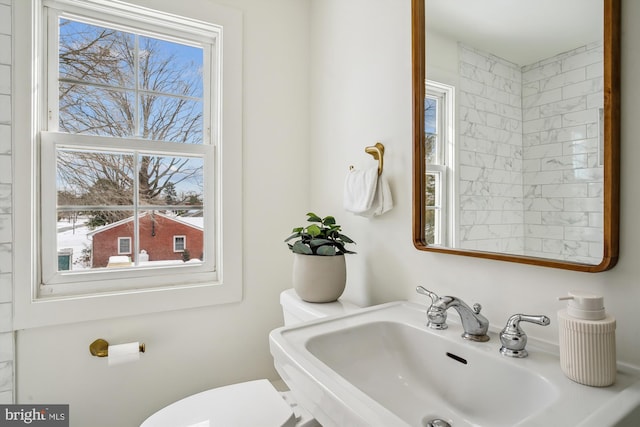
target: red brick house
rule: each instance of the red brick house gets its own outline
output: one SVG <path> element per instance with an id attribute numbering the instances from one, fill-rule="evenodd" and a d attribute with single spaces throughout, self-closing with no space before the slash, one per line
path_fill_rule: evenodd
<path id="1" fill-rule="evenodd" d="M 92 240 L 92 268 L 107 267 L 110 257 L 127 256 L 134 262 L 136 252 L 145 251 L 149 261 L 183 260 L 184 254 L 187 250 L 191 259 L 203 259 L 203 229 L 201 223 L 201 218 L 186 218 L 172 217 L 155 212 L 141 214 L 139 218 L 140 248 L 135 248 L 133 217 L 110 224 L 87 234 Z"/>

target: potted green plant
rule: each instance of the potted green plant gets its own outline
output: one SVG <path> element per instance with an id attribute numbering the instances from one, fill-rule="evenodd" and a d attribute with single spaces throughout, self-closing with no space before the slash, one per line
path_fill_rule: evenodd
<path id="1" fill-rule="evenodd" d="M 327 216 L 322 218 L 311 211 L 307 216 L 307 221 L 312 224 L 305 226 L 293 228 L 292 234 L 284 240 L 294 254 L 293 273 L 293 286 L 299 296 L 305 301 L 321 303 L 336 301 L 343 292 L 346 284 L 346 264 L 344 254 L 353 254 L 354 252 L 346 248 L 346 244 L 356 244 L 352 239 L 341 233 L 341 226 L 337 224 L 334 216 Z"/>

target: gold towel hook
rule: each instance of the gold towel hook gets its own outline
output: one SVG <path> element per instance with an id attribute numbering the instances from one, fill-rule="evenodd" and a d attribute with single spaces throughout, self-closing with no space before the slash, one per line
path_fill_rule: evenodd
<path id="1" fill-rule="evenodd" d="M 379 142 L 375 142 L 377 143 L 373 146 L 369 146 L 365 147 L 365 152 L 373 156 L 374 159 L 378 161 L 378 175 L 381 175 L 383 171 L 384 156 L 384 152 L 385 148 L 383 144 Z"/>

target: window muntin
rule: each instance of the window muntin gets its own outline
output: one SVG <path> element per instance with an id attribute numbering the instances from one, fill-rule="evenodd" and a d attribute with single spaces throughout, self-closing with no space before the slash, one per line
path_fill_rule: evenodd
<path id="1" fill-rule="evenodd" d="M 42 160 L 55 159 L 53 164 L 43 165 L 43 234 L 54 238 L 43 240 L 43 284 L 79 283 L 90 278 L 81 277 L 90 271 L 100 271 L 110 283 L 114 283 L 108 276 L 124 277 L 121 269 L 116 273 L 108 268 L 108 256 L 117 254 L 120 248 L 95 244 L 99 233 L 122 221 L 130 222 L 132 263 L 130 269 L 144 269 L 142 273 L 128 277 L 167 275 L 167 266 L 188 268 L 208 281 L 215 278 L 214 203 L 215 197 L 214 147 L 217 124 L 210 119 L 219 117 L 210 108 L 218 104 L 214 54 L 216 33 L 206 42 L 200 36 L 192 38 L 162 34 L 163 28 L 116 24 L 110 20 L 50 9 L 48 39 L 58 40 L 58 44 L 49 43 L 49 72 L 48 129 L 41 134 Z M 203 244 L 197 248 L 199 257 L 188 264 L 165 254 L 173 252 L 173 242 L 170 237 L 163 240 L 161 249 L 141 236 L 145 214 L 152 218 L 156 214 L 179 225 L 185 218 L 192 223 L 196 221 Z M 59 270 L 54 253 L 69 247 L 73 248 L 73 259 L 70 270 Z M 149 249 L 150 262 L 138 259 L 139 248 Z M 48 203 L 44 194 L 57 194 L 55 206 Z M 72 236 L 64 222 L 74 218 Z M 179 282 L 185 282 L 184 274 L 175 273 Z M 103 278 L 94 274 L 90 280 L 98 282 Z M 48 241 L 55 241 L 55 246 L 45 246 Z M 161 232 L 172 233 L 166 226 Z"/>

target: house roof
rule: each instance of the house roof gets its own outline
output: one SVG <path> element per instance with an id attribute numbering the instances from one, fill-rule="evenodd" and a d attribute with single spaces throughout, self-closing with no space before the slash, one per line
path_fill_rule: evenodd
<path id="1" fill-rule="evenodd" d="M 169 216 L 165 214 L 154 212 L 154 216 L 159 216 L 174 222 L 183 224 L 201 231 L 203 230 L 203 225 L 204 217 L 185 217 Z M 95 229 L 94 231 L 87 233 L 87 237 L 92 237 L 97 234 L 101 233 L 108 230 L 133 221 L 133 216 Z M 141 214 L 140 213 L 139 218 L 141 218 L 149 214 L 149 212 L 145 212 Z"/>

